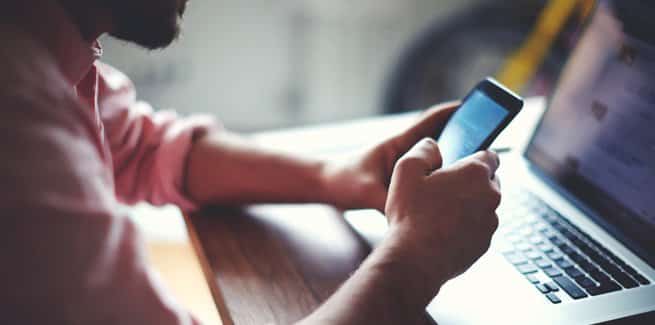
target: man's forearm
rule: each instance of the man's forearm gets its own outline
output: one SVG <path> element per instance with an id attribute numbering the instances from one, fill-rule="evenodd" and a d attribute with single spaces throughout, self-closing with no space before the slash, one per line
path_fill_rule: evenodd
<path id="1" fill-rule="evenodd" d="M 187 164 L 186 190 L 193 199 L 202 204 L 212 203 L 217 204 L 272 203 L 297 202 L 320 202 L 327 203 L 325 184 L 323 173 L 324 163 L 318 160 L 306 159 L 264 149 L 236 135 L 225 132 L 209 134 L 197 140 L 190 152 Z"/>
<path id="2" fill-rule="evenodd" d="M 402 240 L 400 236 L 392 234 L 372 253 L 352 277 L 322 306 L 310 316 L 300 323 L 304 325 L 309 324 L 413 324 L 421 323 L 425 315 L 424 310 L 445 280 L 438 270 L 423 268 L 430 263 L 419 263 L 413 262 L 429 256 L 417 256 L 419 250 L 413 251 L 407 249 L 412 247 Z"/>

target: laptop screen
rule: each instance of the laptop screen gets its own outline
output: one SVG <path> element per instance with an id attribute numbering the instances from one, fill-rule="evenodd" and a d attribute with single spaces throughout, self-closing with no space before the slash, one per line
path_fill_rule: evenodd
<path id="1" fill-rule="evenodd" d="M 550 100 L 549 106 L 526 152 L 528 159 L 568 192 L 584 207 L 592 211 L 591 216 L 639 255 L 653 264 L 655 252 L 655 29 L 651 17 L 655 10 L 655 4 L 641 1 L 618 1 L 613 5 L 600 3 L 563 71 L 556 90 Z"/>

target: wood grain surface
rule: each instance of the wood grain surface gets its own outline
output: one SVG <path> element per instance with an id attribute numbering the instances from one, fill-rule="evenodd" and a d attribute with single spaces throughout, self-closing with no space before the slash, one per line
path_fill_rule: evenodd
<path id="1" fill-rule="evenodd" d="M 227 309 L 228 316 L 221 313 L 225 324 L 264 324 L 268 323 L 287 324 L 298 320 L 307 315 L 332 294 L 369 253 L 370 249 L 348 226 L 337 211 L 327 207 L 315 205 L 274 206 L 237 209 L 213 208 L 194 215 L 190 219 L 211 271 L 210 286 L 214 286 L 214 298 Z"/>
<path id="2" fill-rule="evenodd" d="M 281 206 L 260 206 L 240 209 L 232 208 L 212 208 L 188 217 L 193 241 L 199 247 L 211 288 L 224 324 L 290 324 L 308 315 L 323 302 L 351 275 L 370 252 L 371 248 L 359 237 L 345 221 L 339 211 L 320 205 L 287 205 Z M 426 323 L 432 322 L 426 315 Z"/>
<path id="3" fill-rule="evenodd" d="M 174 297 L 186 308 L 204 324 L 220 325 L 221 323 L 215 303 L 210 292 L 210 288 L 202 271 L 195 252 L 190 243 L 166 242 L 148 242 L 147 247 L 151 263 L 158 272 L 164 283 L 171 291 Z"/>

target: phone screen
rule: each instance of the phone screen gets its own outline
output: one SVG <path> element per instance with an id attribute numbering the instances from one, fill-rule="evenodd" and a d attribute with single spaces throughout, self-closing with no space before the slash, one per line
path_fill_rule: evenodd
<path id="1" fill-rule="evenodd" d="M 443 130 L 437 141 L 440 149 L 443 161 L 443 166 L 448 166 L 456 161 L 485 148 L 481 148 L 487 139 L 501 124 L 510 113 L 509 111 L 489 97 L 482 91 L 477 89 L 472 92 L 461 106 L 453 115 Z"/>

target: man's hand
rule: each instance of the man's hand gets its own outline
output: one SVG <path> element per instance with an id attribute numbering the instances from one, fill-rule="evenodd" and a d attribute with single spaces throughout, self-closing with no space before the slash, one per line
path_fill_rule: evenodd
<path id="1" fill-rule="evenodd" d="M 325 201 L 343 209 L 356 208 L 372 208 L 384 211 L 390 181 L 394 166 L 399 158 L 404 154 L 415 144 L 423 138 L 436 136 L 443 128 L 451 115 L 459 105 L 459 101 L 437 105 L 425 112 L 417 123 L 400 134 L 390 138 L 347 163 L 343 164 L 328 164 L 324 166 Z"/>
<path id="2" fill-rule="evenodd" d="M 495 212 L 501 197 L 499 185 L 495 173 L 499 163 L 497 155 L 488 151 L 480 152 L 449 167 L 440 169 L 442 162 L 438 146 L 434 140 L 425 138 L 399 160 L 394 170 L 385 211 L 392 229 L 391 236 L 396 236 L 399 257 L 413 264 L 418 272 L 423 272 L 432 284 L 443 282 L 463 272 L 488 249 L 491 237 L 498 224 Z M 433 289 L 439 289 L 434 284 Z"/>
<path id="3" fill-rule="evenodd" d="M 481 152 L 446 168 L 440 168 L 442 163 L 438 147 L 434 140 L 423 139 L 397 161 L 394 168 L 385 209 L 390 225 L 390 233 L 348 281 L 322 306 L 301 323 L 308 324 L 412 324 L 420 322 L 425 308 L 445 282 L 465 270 L 488 249 L 491 236 L 498 224 L 495 211 L 500 201 L 499 185 L 495 177 L 498 161 L 497 156 L 490 152 Z"/>

